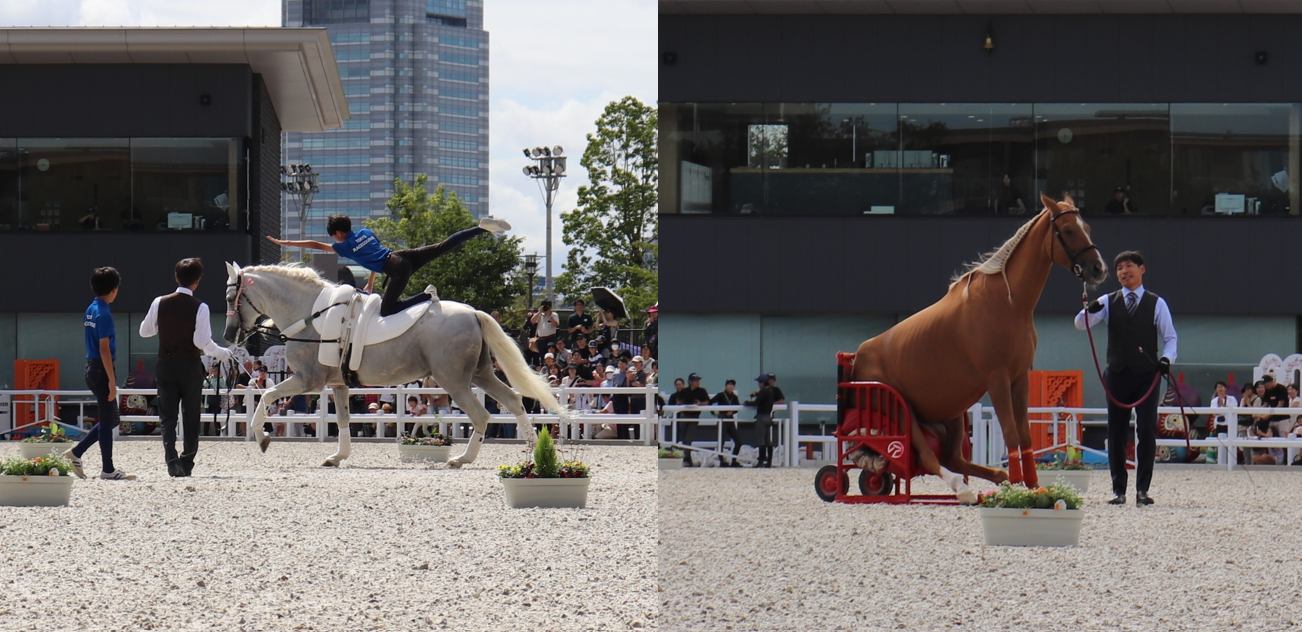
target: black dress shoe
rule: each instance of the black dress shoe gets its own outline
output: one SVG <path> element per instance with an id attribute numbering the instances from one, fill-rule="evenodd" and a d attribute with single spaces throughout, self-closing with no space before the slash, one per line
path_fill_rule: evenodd
<path id="1" fill-rule="evenodd" d="M 1125 505 L 1125 499 L 1124 495 L 1117 495 L 1111 500 L 1107 502 L 1107 504 L 1114 505 Z"/>
<path id="2" fill-rule="evenodd" d="M 1136 505 L 1150 505 L 1154 504 L 1154 500 L 1150 498 L 1146 492 L 1141 491 L 1137 492 Z"/>

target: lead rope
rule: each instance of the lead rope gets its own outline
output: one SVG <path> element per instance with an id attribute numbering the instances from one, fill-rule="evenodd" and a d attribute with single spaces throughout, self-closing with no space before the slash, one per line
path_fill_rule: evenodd
<path id="1" fill-rule="evenodd" d="M 1111 393 L 1104 379 L 1097 357 L 1097 353 L 1092 335 L 1092 328 L 1089 322 L 1089 307 L 1088 284 L 1083 284 L 1082 304 L 1085 312 L 1086 324 L 1085 330 L 1089 339 L 1091 352 L 1099 380 L 1107 398 L 1112 404 L 1128 410 L 1133 409 L 1146 401 L 1155 391 L 1156 387 L 1161 381 L 1163 374 L 1159 371 L 1146 393 L 1132 404 L 1125 404 L 1117 400 Z M 1191 458 L 1192 450 L 1190 439 L 1191 432 L 1188 418 L 1184 410 L 1184 405 L 1178 389 L 1168 373 L 1166 377 L 1181 410 L 1181 417 L 1184 427 L 1184 436 L 1186 443 L 1186 460 Z"/>

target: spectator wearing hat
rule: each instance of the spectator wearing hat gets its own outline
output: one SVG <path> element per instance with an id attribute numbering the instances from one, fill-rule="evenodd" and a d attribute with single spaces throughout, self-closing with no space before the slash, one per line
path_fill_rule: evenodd
<path id="1" fill-rule="evenodd" d="M 552 302 L 549 298 L 541 302 L 541 309 L 531 318 L 531 322 L 537 326 L 536 334 L 538 339 L 537 344 L 538 349 L 545 349 L 556 341 L 559 327 L 559 320 L 552 308 Z"/>
<path id="2" fill-rule="evenodd" d="M 735 419 L 735 412 L 727 411 L 721 411 L 714 413 L 719 420 L 723 438 L 732 441 L 733 445 L 732 452 L 733 457 L 728 463 L 723 457 L 719 457 L 720 466 L 741 467 L 740 462 L 735 458 L 739 453 L 743 443 L 738 430 L 738 425 Z M 736 379 L 728 379 L 725 383 L 725 389 L 716 394 L 710 401 L 710 405 L 740 405 L 740 400 L 735 391 Z M 723 446 L 719 446 L 720 452 Z"/>
<path id="3" fill-rule="evenodd" d="M 577 343 L 579 337 L 592 333 L 594 326 L 594 320 L 590 314 L 585 313 L 585 301 L 581 299 L 576 299 L 574 303 L 575 312 L 568 317 L 567 322 L 567 330 L 569 340 Z"/>
<path id="4" fill-rule="evenodd" d="M 760 443 L 758 461 L 756 467 L 772 468 L 772 458 L 774 442 L 770 430 L 775 426 L 772 416 L 773 406 L 784 403 L 780 390 L 774 385 L 775 379 L 768 374 L 762 374 L 755 379 L 759 386 L 759 390 L 751 394 L 752 399 L 748 401 L 743 405 L 756 407 L 756 414 L 755 421 Z"/>
<path id="5" fill-rule="evenodd" d="M 641 388 L 647 386 L 648 374 L 645 368 L 644 361 L 641 356 L 634 356 L 631 358 L 630 375 L 627 381 L 628 386 L 637 388 Z M 645 411 L 647 404 L 645 395 L 636 395 L 631 397 L 630 404 L 630 413 L 637 414 Z"/>
<path id="6" fill-rule="evenodd" d="M 1108 202 L 1106 209 L 1106 214 L 1134 214 L 1134 209 L 1131 204 L 1131 200 L 1127 194 L 1126 187 L 1117 187 L 1114 192 L 1114 198 Z"/>
<path id="7" fill-rule="evenodd" d="M 681 387 L 675 394 L 679 396 L 677 403 L 681 405 L 709 405 L 710 395 L 700 384 L 701 376 L 693 371 L 688 378 L 688 383 L 685 388 Z M 678 421 L 678 442 L 691 448 L 692 440 L 699 422 L 695 421 Z M 677 418 L 695 420 L 700 418 L 700 412 L 696 411 L 678 413 Z M 692 467 L 690 451 L 684 451 L 684 467 Z M 676 388 L 681 383 L 680 379 L 675 381 Z"/>

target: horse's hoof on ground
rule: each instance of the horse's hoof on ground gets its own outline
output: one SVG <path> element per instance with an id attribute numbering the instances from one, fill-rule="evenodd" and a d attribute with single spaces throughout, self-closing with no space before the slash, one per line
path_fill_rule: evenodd
<path id="1" fill-rule="evenodd" d="M 445 463 L 451 468 L 459 468 L 463 465 L 461 462 L 455 459 L 450 459 Z"/>
<path id="2" fill-rule="evenodd" d="M 268 435 L 262 438 L 258 443 L 262 453 L 265 453 L 271 441 L 271 437 Z"/>
<path id="3" fill-rule="evenodd" d="M 956 495 L 960 503 L 964 505 L 973 505 L 977 504 L 978 500 L 977 494 L 969 488 L 968 488 L 957 491 Z"/>
<path id="4" fill-rule="evenodd" d="M 338 467 L 339 464 L 333 459 L 328 459 L 323 462 L 322 467 Z"/>

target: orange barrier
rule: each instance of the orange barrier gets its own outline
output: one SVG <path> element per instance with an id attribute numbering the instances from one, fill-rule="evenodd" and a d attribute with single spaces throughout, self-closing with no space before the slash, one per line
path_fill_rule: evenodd
<path id="1" fill-rule="evenodd" d="M 56 358 L 48 360 L 14 360 L 15 390 L 59 390 L 59 362 Z M 17 395 L 13 397 L 12 409 L 15 428 L 31 424 L 42 418 L 39 411 L 40 402 L 35 395 Z"/>
<path id="2" fill-rule="evenodd" d="M 1083 407 L 1083 372 L 1079 370 L 1075 371 L 1038 371 L 1034 370 L 1029 372 L 1029 407 Z M 1064 423 L 1052 424 L 1031 423 L 1032 447 L 1037 451 L 1054 446 L 1053 429 L 1057 428 L 1058 436 L 1061 441 L 1066 439 L 1067 426 L 1066 421 L 1070 416 L 1062 413 L 1058 418 Z M 1031 413 L 1028 418 L 1032 420 L 1047 420 L 1053 417 L 1048 413 Z M 1078 444 L 1083 440 L 1083 429 L 1079 427 L 1075 439 Z"/>

